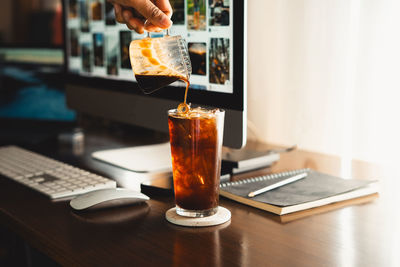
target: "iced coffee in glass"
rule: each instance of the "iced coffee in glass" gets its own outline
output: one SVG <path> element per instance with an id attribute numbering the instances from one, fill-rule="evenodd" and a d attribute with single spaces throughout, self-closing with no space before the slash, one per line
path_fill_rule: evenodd
<path id="1" fill-rule="evenodd" d="M 178 109 L 168 110 L 168 120 L 171 148 L 176 211 L 178 215 L 190 217 L 203 217 L 212 215 L 216 213 L 218 209 L 219 199 L 219 186 L 221 163 L 221 156 L 223 133 L 224 115 L 224 111 L 219 109 L 189 108 L 183 111 Z"/>

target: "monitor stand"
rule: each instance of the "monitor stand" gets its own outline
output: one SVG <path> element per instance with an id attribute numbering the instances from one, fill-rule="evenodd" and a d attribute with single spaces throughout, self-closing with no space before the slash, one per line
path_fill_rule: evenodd
<path id="1" fill-rule="evenodd" d="M 172 189 L 172 168 L 169 142 L 166 143 L 138 146 L 107 150 L 103 150 L 92 153 L 92 157 L 98 160 L 115 166 L 122 169 L 112 176 L 117 181 L 118 186 L 138 191 L 142 191 L 142 184 L 149 183 L 153 189 L 153 183 L 155 183 L 157 188 L 163 187 L 166 191 L 170 192 Z M 125 172 L 122 170 L 128 170 L 131 172 Z"/>
<path id="2" fill-rule="evenodd" d="M 128 170 L 139 173 L 159 173 L 172 174 L 172 162 L 169 142 L 164 143 L 131 147 L 107 150 L 99 151 L 92 153 L 92 157 L 96 159 L 116 166 Z"/>
<path id="3" fill-rule="evenodd" d="M 149 178 L 172 177 L 172 162 L 169 142 L 164 143 L 115 149 L 99 151 L 92 153 L 92 157 L 96 159 L 133 172 L 148 175 Z M 275 162 L 279 160 L 280 156 L 278 152 L 271 152 L 271 150 L 256 150 L 247 146 L 239 150 L 236 150 L 224 148 L 222 156 L 222 174 L 235 174 L 254 170 L 271 166 Z"/>

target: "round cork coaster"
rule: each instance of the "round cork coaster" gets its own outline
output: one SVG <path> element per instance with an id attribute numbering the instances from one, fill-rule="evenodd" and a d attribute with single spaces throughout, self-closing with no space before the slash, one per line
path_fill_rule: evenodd
<path id="1" fill-rule="evenodd" d="M 223 207 L 219 206 L 216 214 L 210 216 L 204 217 L 199 217 L 197 218 L 181 216 L 176 213 L 176 207 L 169 209 L 166 213 L 166 218 L 170 223 L 182 226 L 195 227 L 199 227 L 212 226 L 222 224 L 230 220 L 231 216 L 231 212 L 227 209 Z"/>

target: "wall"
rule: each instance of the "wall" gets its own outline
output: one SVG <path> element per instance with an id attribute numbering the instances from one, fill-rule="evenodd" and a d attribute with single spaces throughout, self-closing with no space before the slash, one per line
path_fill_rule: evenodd
<path id="1" fill-rule="evenodd" d="M 400 133 L 397 117 L 400 113 L 399 97 L 400 81 L 400 37 L 399 33 L 400 17 L 400 1 L 389 0 L 248 0 L 248 120 L 255 125 L 258 136 L 262 141 L 284 145 L 298 144 L 301 148 L 314 151 L 377 162 L 386 162 L 394 159 L 396 149 L 400 149 L 399 139 Z"/>

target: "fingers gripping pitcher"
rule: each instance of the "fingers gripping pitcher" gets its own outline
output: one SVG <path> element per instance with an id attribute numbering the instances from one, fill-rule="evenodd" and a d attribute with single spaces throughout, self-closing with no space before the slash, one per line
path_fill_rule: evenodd
<path id="1" fill-rule="evenodd" d="M 180 36 L 169 36 L 168 31 L 166 36 L 159 38 L 153 38 L 147 37 L 140 40 L 135 40 L 130 43 L 130 58 L 133 71 L 137 81 L 144 93 L 149 94 L 156 90 L 166 86 L 178 80 L 182 80 L 188 84 L 189 79 L 192 69 L 190 60 L 185 40 Z"/>

